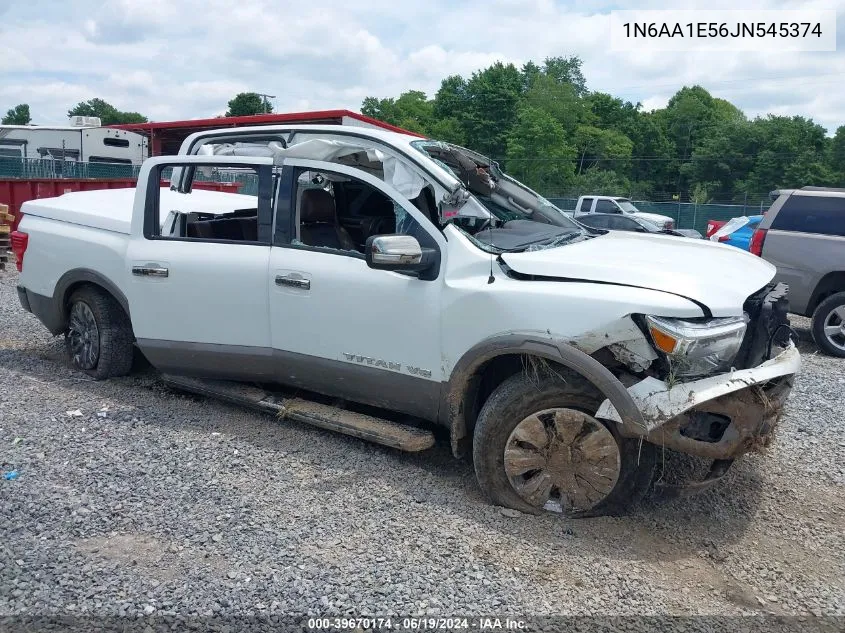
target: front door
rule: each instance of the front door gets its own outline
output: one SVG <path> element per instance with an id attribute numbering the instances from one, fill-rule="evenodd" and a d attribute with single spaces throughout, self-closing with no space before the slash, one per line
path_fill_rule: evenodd
<path id="1" fill-rule="evenodd" d="M 272 168 L 270 159 L 206 158 L 194 157 L 161 165 L 160 169 L 183 166 L 191 177 L 183 185 L 183 192 L 172 191 L 162 177 L 151 172 L 150 179 L 163 185 L 148 187 L 144 231 L 134 233 L 128 248 L 125 287 L 138 346 L 155 366 L 165 372 L 235 379 L 272 379 L 274 373 L 268 311 L 267 279 L 272 226 Z M 209 183 L 211 178 L 240 181 L 240 194 L 235 187 Z M 226 187 L 224 191 L 203 189 Z"/>
<path id="2" fill-rule="evenodd" d="M 400 411 L 434 420 L 437 414 L 442 373 L 441 364 L 440 302 L 443 274 L 427 281 L 409 274 L 368 268 L 363 255 L 365 239 L 373 234 L 413 234 L 424 247 L 436 248 L 445 259 L 445 240 L 429 219 L 389 184 L 360 170 L 328 162 L 287 160 L 282 180 L 289 183 L 290 212 L 277 217 L 274 247 L 270 257 L 269 291 L 272 345 L 279 359 L 280 381 L 332 395 Z"/>

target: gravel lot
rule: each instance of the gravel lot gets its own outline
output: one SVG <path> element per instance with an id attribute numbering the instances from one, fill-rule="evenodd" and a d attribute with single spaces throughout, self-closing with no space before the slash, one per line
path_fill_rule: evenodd
<path id="1" fill-rule="evenodd" d="M 845 362 L 816 354 L 804 319 L 794 319 L 802 335 L 805 365 L 774 446 L 767 455 L 749 457 L 735 464 L 725 484 L 710 493 L 670 503 L 648 503 L 630 517 L 565 521 L 553 516 L 507 516 L 481 498 L 470 464 L 453 460 L 444 441 L 427 453 L 409 455 L 200 398 L 170 393 L 148 368 L 124 379 L 93 383 L 64 362 L 62 344 L 18 306 L 15 272 L 0 273 L 0 460 L 18 469 L 19 479 L 0 482 L 0 614 L 192 615 L 233 614 L 501 614 L 845 614 L 845 406 Z"/>

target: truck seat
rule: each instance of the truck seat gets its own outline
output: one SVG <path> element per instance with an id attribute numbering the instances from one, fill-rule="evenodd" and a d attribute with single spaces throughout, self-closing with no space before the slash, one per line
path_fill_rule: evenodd
<path id="1" fill-rule="evenodd" d="M 302 194 L 300 212 L 300 241 L 306 245 L 333 248 L 341 250 L 356 250 L 355 243 L 344 228 L 338 222 L 334 199 L 328 192 L 322 189 L 306 189 Z"/>

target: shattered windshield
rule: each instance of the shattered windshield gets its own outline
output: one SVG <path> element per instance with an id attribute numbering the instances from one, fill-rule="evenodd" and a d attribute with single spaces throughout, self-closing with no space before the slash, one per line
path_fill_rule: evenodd
<path id="1" fill-rule="evenodd" d="M 441 204 L 441 218 L 443 222 L 452 222 L 470 236 L 475 244 L 486 250 L 497 252 L 526 249 L 530 246 L 545 247 L 563 244 L 586 234 L 583 228 L 552 203 L 501 171 L 498 164 L 470 150 L 443 142 L 430 140 L 411 141 L 412 147 L 455 175 L 464 187 L 465 197 L 450 206 L 444 211 Z"/>

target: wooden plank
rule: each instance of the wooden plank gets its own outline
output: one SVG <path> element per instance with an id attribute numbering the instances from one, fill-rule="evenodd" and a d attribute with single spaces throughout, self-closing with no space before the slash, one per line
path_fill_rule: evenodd
<path id="1" fill-rule="evenodd" d="M 10 233 L 11 231 L 11 226 L 6 224 L 0 224 L 0 235 L 6 235 Z"/>

